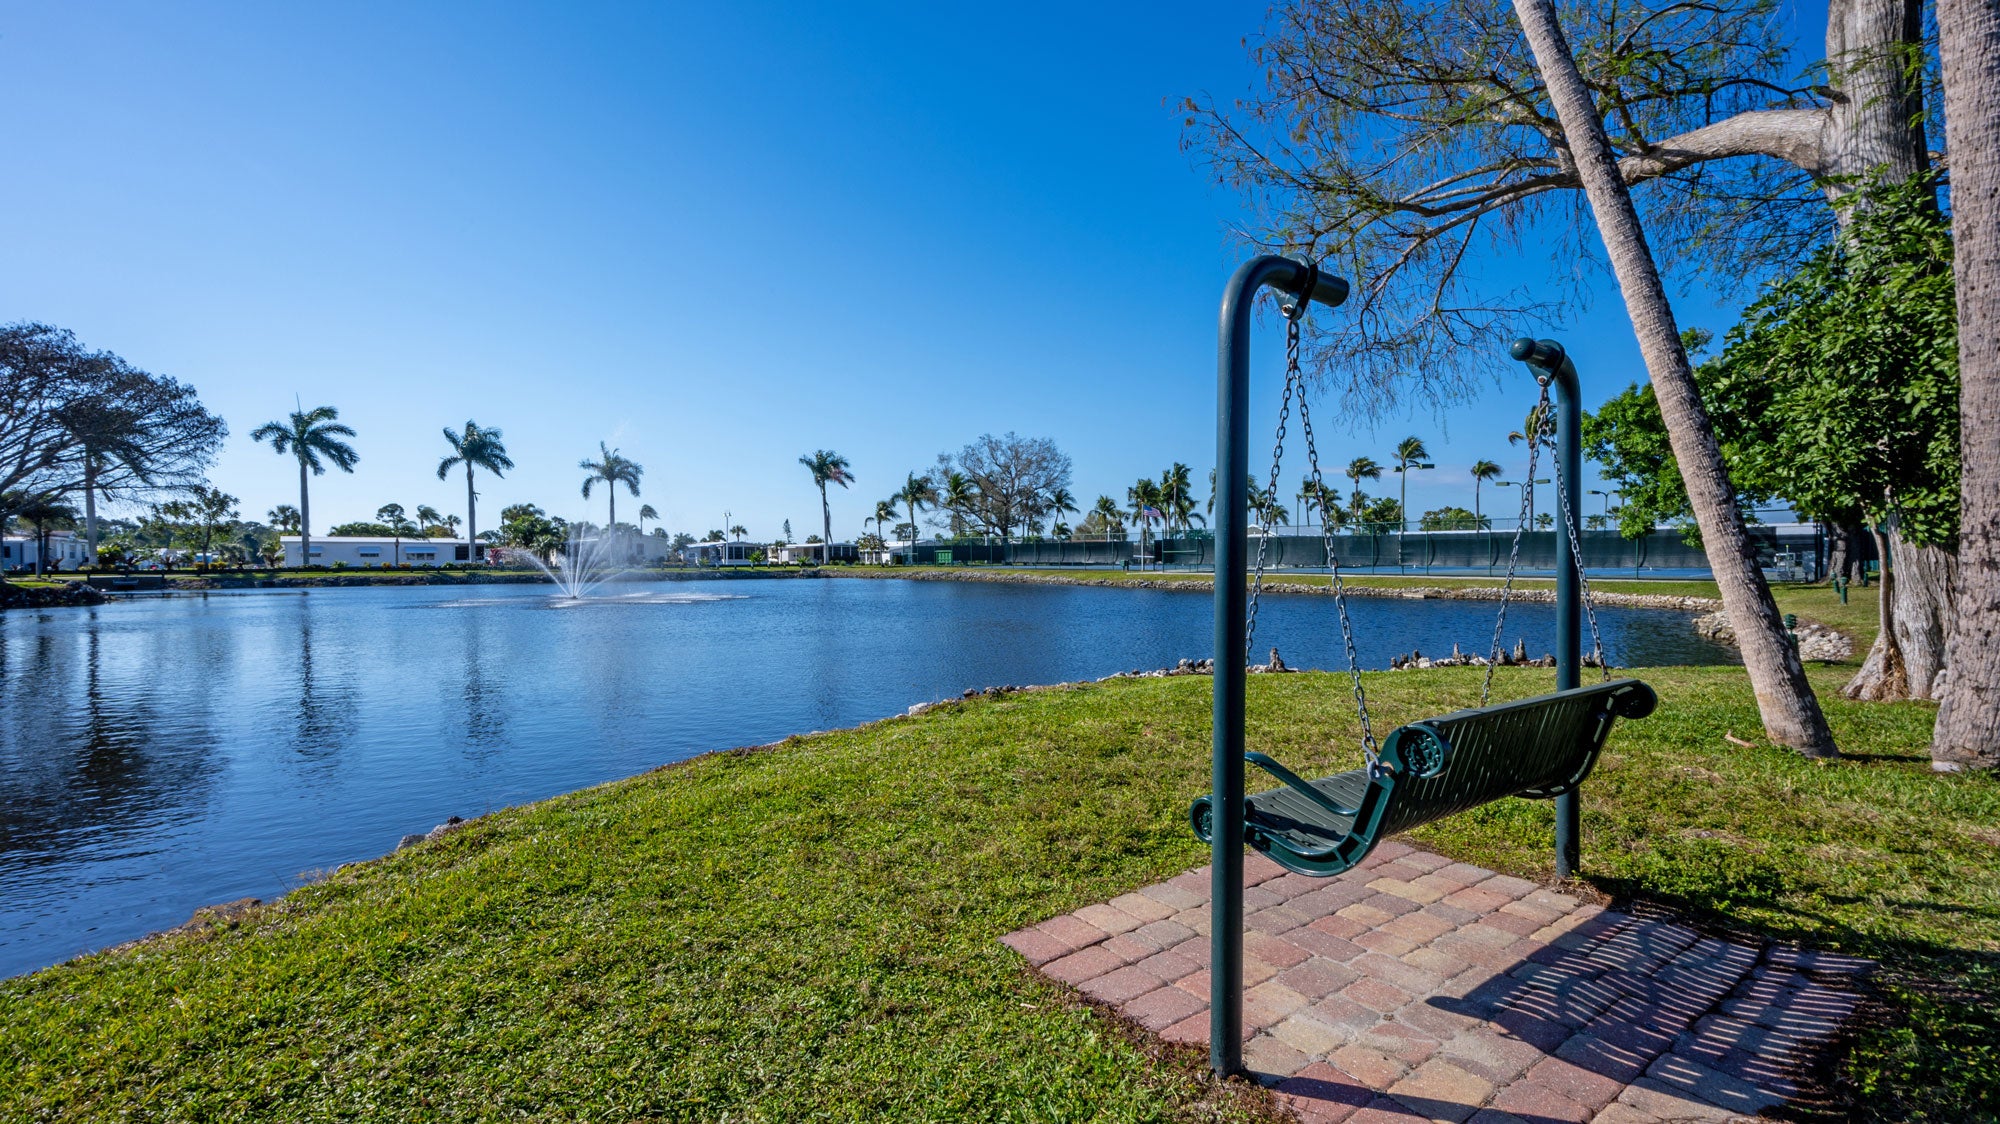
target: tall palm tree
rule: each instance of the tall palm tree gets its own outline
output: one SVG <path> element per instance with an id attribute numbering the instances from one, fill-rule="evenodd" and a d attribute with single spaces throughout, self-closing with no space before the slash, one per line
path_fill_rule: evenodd
<path id="1" fill-rule="evenodd" d="M 1077 513 L 1080 509 L 1071 491 L 1066 487 L 1059 487 L 1042 497 L 1040 506 L 1044 512 L 1056 516 L 1056 522 L 1060 524 L 1062 515 Z M 1052 525 L 1051 534 L 1056 534 Z"/>
<path id="2" fill-rule="evenodd" d="M 1123 524 L 1122 513 L 1114 499 L 1108 495 L 1099 495 L 1090 513 L 1099 518 L 1106 541 L 1109 541 L 1114 528 L 1122 530 Z"/>
<path id="3" fill-rule="evenodd" d="M 896 521 L 899 513 L 897 505 L 902 500 L 900 492 L 877 502 L 870 520 L 875 524 L 875 533 L 878 538 L 883 538 L 883 523 Z"/>
<path id="4" fill-rule="evenodd" d="M 1414 468 L 1429 468 L 1430 455 L 1424 443 L 1419 437 L 1411 436 L 1400 441 L 1395 449 L 1396 471 L 1399 475 L 1399 535 L 1407 530 L 1407 484 L 1409 473 Z"/>
<path id="5" fill-rule="evenodd" d="M 1185 463 L 1175 462 L 1162 474 L 1160 484 L 1164 511 L 1167 518 L 1167 526 L 1170 531 L 1177 523 L 1185 530 L 1194 507 L 1191 484 L 1191 469 Z"/>
<path id="6" fill-rule="evenodd" d="M 294 410 L 285 421 L 266 422 L 250 433 L 253 442 L 270 444 L 278 455 L 293 455 L 298 460 L 300 480 L 299 529 L 301 544 L 301 566 L 311 563 L 311 543 L 308 475 L 323 475 L 326 461 L 351 474 L 359 454 L 341 438 L 356 436 L 351 428 L 337 421 L 338 410 L 330 406 L 320 406 L 310 411 Z"/>
<path id="7" fill-rule="evenodd" d="M 930 476 L 908 473 L 903 487 L 890 499 L 903 503 L 906 507 L 912 532 L 906 556 L 906 564 L 913 564 L 918 510 L 936 507 L 943 499 Z M 951 474 L 958 477 L 965 490 L 970 490 L 970 480 L 957 474 Z"/>
<path id="8" fill-rule="evenodd" d="M 496 428 L 482 428 L 469 419 L 461 433 L 455 433 L 447 426 L 442 434 L 453 449 L 453 454 L 441 460 L 437 470 L 437 479 L 444 480 L 452 467 L 464 464 L 467 492 L 467 521 L 468 561 L 478 561 L 481 548 L 476 529 L 476 492 L 474 486 L 474 468 L 484 468 L 498 477 L 515 466 L 508 457 L 502 439 L 502 431 Z"/>
<path id="9" fill-rule="evenodd" d="M 1475 480 L 1475 517 L 1482 514 L 1480 489 L 1483 482 L 1497 478 L 1501 471 L 1500 466 L 1489 460 L 1481 459 L 1472 466 L 1470 471 Z"/>
<path id="10" fill-rule="evenodd" d="M 1354 485 L 1350 501 L 1350 510 L 1357 520 L 1362 516 L 1365 500 L 1360 485 L 1363 479 L 1379 480 L 1383 471 L 1382 467 L 1370 457 L 1360 456 L 1351 460 L 1344 472 Z"/>
<path id="11" fill-rule="evenodd" d="M 1511 446 L 1528 440 L 1531 434 L 1539 437 L 1545 448 L 1553 448 L 1553 433 L 1554 419 L 1538 404 L 1528 411 L 1521 430 L 1511 431 L 1507 434 L 1507 441 Z"/>
<path id="12" fill-rule="evenodd" d="M 822 449 L 799 457 L 799 463 L 807 468 L 821 496 L 823 517 L 822 562 L 831 563 L 831 530 L 830 507 L 827 497 L 827 485 L 833 483 L 847 489 L 854 479 L 847 458 L 831 450 Z"/>
<path id="13" fill-rule="evenodd" d="M 624 484 L 635 499 L 639 494 L 639 481 L 644 471 L 642 467 L 600 441 L 600 459 L 596 461 L 586 459 L 579 462 L 579 467 L 588 473 L 582 485 L 582 494 L 585 499 L 590 498 L 594 485 L 602 481 L 606 486 L 609 503 L 607 528 L 616 529 L 615 492 L 617 484 Z"/>

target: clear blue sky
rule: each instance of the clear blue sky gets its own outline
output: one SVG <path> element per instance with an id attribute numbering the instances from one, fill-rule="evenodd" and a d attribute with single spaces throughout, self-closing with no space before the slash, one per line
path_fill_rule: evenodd
<path id="1" fill-rule="evenodd" d="M 314 479 L 315 527 L 366 517 L 389 501 L 463 513 L 463 479 L 436 480 L 443 425 L 500 426 L 518 470 L 482 486 L 482 526 L 511 501 L 602 518 L 602 498 L 584 505 L 576 463 L 604 439 L 646 467 L 643 496 L 675 531 L 722 527 L 724 509 L 765 539 L 788 517 L 798 538 L 818 528 L 818 502 L 797 456 L 827 446 L 850 457 L 859 483 L 834 497 L 835 537 L 848 538 L 904 477 L 984 431 L 1052 437 L 1075 458 L 1075 493 L 1086 503 L 1181 459 L 1203 477 L 1213 461 L 1215 310 L 1222 283 L 1244 252 L 1229 232 L 1239 204 L 1180 150 L 1180 96 L 1241 93 L 1255 80 L 1240 41 L 1261 24 L 1262 3 L 1089 5 L 470 4 L 170 5 L 10 5 L 0 19 L 0 96 L 15 157 L 0 187 L 9 236 L 0 267 L 0 319 L 50 321 L 148 368 L 190 381 L 233 430 L 213 477 L 253 517 L 296 497 L 296 467 L 246 436 L 294 405 L 334 404 L 358 431 L 359 469 Z M 1356 432 L 1329 425 L 1327 461 L 1386 451 L 1410 432 L 1429 440 L 1440 470 L 1412 477 L 1411 510 L 1470 501 L 1469 464 L 1490 457 L 1518 477 L 1521 453 L 1504 442 L 1535 397 L 1518 367 L 1496 359 L 1497 386 L 1477 402 Z M 1644 376 L 1614 287 L 1600 277 L 1594 308 L 1564 333 L 1595 401 Z M 1732 311 L 1697 293 L 1679 301 L 1683 323 L 1722 328 Z M 1263 379 L 1257 430 L 1268 434 L 1277 382 Z"/>

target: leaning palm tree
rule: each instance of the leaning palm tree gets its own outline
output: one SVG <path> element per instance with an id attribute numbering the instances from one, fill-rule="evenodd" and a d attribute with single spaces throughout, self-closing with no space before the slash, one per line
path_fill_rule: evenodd
<path id="1" fill-rule="evenodd" d="M 1469 469 L 1475 480 L 1475 516 L 1481 515 L 1481 485 L 1486 481 L 1496 479 L 1501 471 L 1500 466 L 1489 460 L 1480 459 Z"/>
<path id="2" fill-rule="evenodd" d="M 1530 434 L 1539 437 L 1545 447 L 1553 447 L 1554 433 L 1554 419 L 1545 412 L 1542 406 L 1538 404 L 1530 409 L 1520 430 L 1512 431 L 1506 435 L 1509 445 L 1519 444 L 1529 439 Z"/>
<path id="3" fill-rule="evenodd" d="M 643 535 L 645 522 L 649 520 L 658 520 L 659 516 L 655 508 L 650 503 L 641 506 L 637 515 L 638 529 Z"/>
<path id="4" fill-rule="evenodd" d="M 476 529 L 476 492 L 474 486 L 474 468 L 484 468 L 498 477 L 515 466 L 506 453 L 501 430 L 482 428 L 469 419 L 461 433 L 455 433 L 447 426 L 442 434 L 455 452 L 440 462 L 437 471 L 437 479 L 444 480 L 450 469 L 462 463 L 465 469 L 468 507 L 466 521 L 469 561 L 478 562 L 480 545 Z"/>
<path id="5" fill-rule="evenodd" d="M 854 478 L 846 458 L 834 451 L 823 449 L 799 457 L 799 463 L 807 468 L 821 496 L 823 517 L 822 562 L 831 563 L 831 529 L 830 506 L 827 496 L 827 486 L 831 483 L 849 487 Z"/>
<path id="6" fill-rule="evenodd" d="M 899 514 L 898 505 L 901 501 L 901 493 L 899 492 L 877 502 L 870 520 L 875 524 L 875 534 L 878 539 L 883 539 L 886 547 L 886 540 L 883 535 L 883 524 L 895 522 Z"/>
<path id="7" fill-rule="evenodd" d="M 906 556 L 906 564 L 914 564 L 914 548 L 917 537 L 917 510 L 932 508 L 938 505 L 942 498 L 935 484 L 929 476 L 911 473 L 907 475 L 905 484 L 891 499 L 903 503 L 908 511 L 911 534 Z M 960 481 L 969 487 L 969 482 L 961 476 Z"/>
<path id="8" fill-rule="evenodd" d="M 427 504 L 420 504 L 416 510 L 415 517 L 420 532 L 427 535 L 430 527 L 442 523 L 442 516 L 437 509 Z"/>
<path id="9" fill-rule="evenodd" d="M 607 528 L 615 529 L 615 490 L 617 485 L 624 484 L 634 498 L 639 495 L 639 481 L 644 471 L 642 467 L 600 441 L 600 459 L 596 461 L 586 459 L 579 462 L 579 466 L 589 474 L 582 484 L 581 492 L 585 499 L 590 498 L 594 485 L 600 482 L 605 483 L 609 502 Z"/>
<path id="10" fill-rule="evenodd" d="M 253 442 L 270 444 L 278 455 L 291 455 L 298 459 L 300 478 L 299 531 L 301 543 L 300 565 L 311 563 L 311 544 L 308 475 L 323 475 L 327 460 L 350 474 L 358 460 L 358 453 L 340 438 L 355 436 L 355 431 L 337 421 L 338 410 L 330 406 L 320 406 L 311 411 L 296 410 L 284 421 L 267 422 L 251 432 Z"/>
<path id="11" fill-rule="evenodd" d="M 1060 523 L 1062 515 L 1080 512 L 1074 496 L 1067 487 L 1057 487 L 1042 498 L 1041 505 L 1044 512 L 1056 516 L 1056 521 Z"/>
<path id="12" fill-rule="evenodd" d="M 1379 480 L 1383 471 L 1382 467 L 1370 457 L 1362 456 L 1351 460 L 1344 473 L 1355 484 L 1349 503 L 1353 514 L 1358 521 L 1363 512 L 1365 498 L 1359 483 L 1364 479 Z"/>

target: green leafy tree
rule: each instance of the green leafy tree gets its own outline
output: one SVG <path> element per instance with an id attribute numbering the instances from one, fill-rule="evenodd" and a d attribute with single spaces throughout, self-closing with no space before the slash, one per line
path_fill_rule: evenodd
<path id="1" fill-rule="evenodd" d="M 211 486 L 202 485 L 188 490 L 185 497 L 158 506 L 160 517 L 179 525 L 177 529 L 184 541 L 202 560 L 202 565 L 211 564 L 217 552 L 217 539 L 227 534 L 238 518 L 237 498 Z"/>
<path id="2" fill-rule="evenodd" d="M 48 571 L 47 560 L 52 531 L 74 528 L 80 515 L 74 506 L 51 494 L 43 494 L 14 502 L 11 508 L 16 517 L 32 525 L 37 549 L 35 571 L 38 576 Z"/>
<path id="3" fill-rule="evenodd" d="M 582 485 L 582 494 L 585 499 L 590 499 L 594 484 L 605 483 L 609 502 L 608 521 L 607 526 L 615 528 L 617 524 L 615 498 L 616 488 L 620 483 L 626 486 L 631 496 L 639 497 L 639 483 L 644 470 L 641 466 L 600 442 L 600 458 L 595 461 L 584 459 L 578 465 L 588 473 Z"/>
<path id="4" fill-rule="evenodd" d="M 1377 533 L 1388 527 L 1401 525 L 1403 521 L 1403 510 L 1400 502 L 1395 499 L 1386 497 L 1369 501 L 1364 497 L 1365 504 L 1359 515 L 1359 521 Z"/>
<path id="5" fill-rule="evenodd" d="M 1447 506 L 1424 512 L 1419 521 L 1419 530 L 1428 531 L 1485 530 L 1490 529 L 1490 521 L 1484 516 L 1457 506 Z"/>
<path id="6" fill-rule="evenodd" d="M 298 508 L 302 566 L 311 563 L 310 509 L 308 483 L 309 475 L 323 475 L 329 462 L 342 471 L 352 473 L 358 458 L 356 451 L 342 439 L 356 436 L 351 428 L 339 422 L 337 408 L 322 405 L 309 411 L 297 409 L 282 421 L 267 422 L 251 432 L 253 442 L 270 444 L 277 455 L 294 455 L 299 465 L 300 503 Z"/>
<path id="7" fill-rule="evenodd" d="M 854 480 L 847 458 L 832 450 L 821 449 L 799 457 L 799 463 L 807 468 L 814 484 L 818 489 L 822 503 L 823 531 L 820 542 L 831 542 L 831 518 L 827 490 L 828 484 L 836 484 L 846 489 Z M 830 553 L 826 561 L 830 561 Z"/>

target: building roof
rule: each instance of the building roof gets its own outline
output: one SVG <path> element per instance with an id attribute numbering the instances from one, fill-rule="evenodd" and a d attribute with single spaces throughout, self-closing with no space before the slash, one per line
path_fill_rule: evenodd
<path id="1" fill-rule="evenodd" d="M 429 538 L 421 536 L 404 536 L 399 540 L 392 536 L 330 536 L 314 535 L 312 541 L 316 544 L 393 545 L 399 542 L 406 547 L 412 544 L 434 544 L 459 546 L 468 545 L 465 538 Z M 301 535 L 280 535 L 280 543 L 293 544 L 300 542 Z"/>

